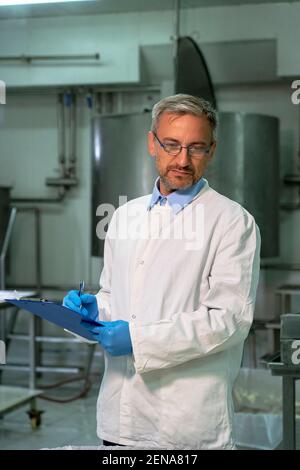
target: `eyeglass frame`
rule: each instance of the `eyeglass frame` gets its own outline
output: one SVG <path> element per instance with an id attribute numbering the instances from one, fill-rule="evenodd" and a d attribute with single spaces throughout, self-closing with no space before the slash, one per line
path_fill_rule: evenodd
<path id="1" fill-rule="evenodd" d="M 205 148 L 205 152 L 204 155 L 196 155 L 198 156 L 192 155 L 190 153 L 190 149 L 191 147 L 195 147 L 194 145 L 184 146 L 178 143 L 174 145 L 178 145 L 178 149 L 180 146 L 180 148 L 176 154 L 173 154 L 167 151 L 165 147 L 169 144 L 163 144 L 158 137 L 156 133 L 157 132 L 152 131 L 153 134 L 155 138 L 158 142 L 163 150 L 167 153 L 172 156 L 178 156 L 184 148 L 187 149 L 187 153 L 190 157 L 195 158 L 200 158 L 203 156 L 207 156 L 209 153 L 213 144 L 213 142 L 208 146 Z"/>

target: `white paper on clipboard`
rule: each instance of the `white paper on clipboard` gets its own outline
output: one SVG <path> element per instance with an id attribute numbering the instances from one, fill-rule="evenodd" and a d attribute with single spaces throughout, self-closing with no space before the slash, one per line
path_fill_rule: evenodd
<path id="1" fill-rule="evenodd" d="M 64 329 L 64 331 L 71 335 L 75 337 L 81 342 L 83 342 L 89 344 L 96 344 L 99 342 L 95 341 L 89 340 L 66 329 Z"/>

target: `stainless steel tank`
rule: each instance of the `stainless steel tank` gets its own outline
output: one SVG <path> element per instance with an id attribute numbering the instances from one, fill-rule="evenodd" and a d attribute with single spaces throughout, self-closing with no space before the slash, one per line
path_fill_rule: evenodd
<path id="1" fill-rule="evenodd" d="M 157 175 L 153 159 L 148 155 L 147 146 L 147 135 L 151 125 L 151 113 L 127 114 L 126 115 L 95 117 L 92 121 L 92 244 L 92 256 L 103 256 L 103 241 L 96 236 L 96 226 L 100 219 L 96 214 L 97 209 L 100 204 L 107 203 L 112 204 L 116 209 L 119 205 L 119 196 L 126 196 L 128 200 L 151 193 Z"/>
<path id="2" fill-rule="evenodd" d="M 262 257 L 276 257 L 279 253 L 279 119 L 273 117 L 253 114 L 233 113 L 220 113 L 217 153 L 206 175 L 210 185 L 219 192 L 243 205 L 255 218 L 261 232 L 262 240 Z M 97 207 L 103 203 L 111 203 L 116 209 L 119 205 L 119 196 L 126 196 L 128 200 L 152 192 L 154 182 L 157 176 L 154 161 L 147 153 L 147 134 L 151 125 L 151 117 L 150 113 L 132 115 L 95 117 L 92 123 L 92 256 L 103 256 L 103 241 L 96 236 L 96 226 L 100 218 L 96 214 Z"/>
<path id="3" fill-rule="evenodd" d="M 219 114 L 218 146 L 214 159 L 206 174 L 210 186 L 219 192 L 243 205 L 255 218 L 261 232 L 262 242 L 261 256 L 265 258 L 279 256 L 279 189 L 280 185 L 279 178 L 279 121 L 276 117 L 254 114 L 248 114 L 228 112 Z"/>

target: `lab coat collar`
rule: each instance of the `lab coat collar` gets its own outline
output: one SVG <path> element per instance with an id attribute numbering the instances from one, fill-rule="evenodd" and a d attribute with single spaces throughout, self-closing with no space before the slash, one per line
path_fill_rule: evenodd
<path id="1" fill-rule="evenodd" d="M 157 204 L 162 204 L 167 201 L 171 207 L 174 214 L 178 213 L 192 201 L 198 194 L 206 183 L 206 181 L 203 177 L 192 186 L 188 188 L 181 190 L 177 190 L 173 192 L 167 196 L 163 196 L 158 189 L 159 177 L 155 181 L 154 189 L 153 190 L 151 199 L 147 209 L 150 210 Z"/>

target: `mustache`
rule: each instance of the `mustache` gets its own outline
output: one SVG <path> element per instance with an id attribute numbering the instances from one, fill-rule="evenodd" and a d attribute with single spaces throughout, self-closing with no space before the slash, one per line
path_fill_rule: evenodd
<path id="1" fill-rule="evenodd" d="M 188 172 L 193 173 L 193 169 L 188 167 L 180 167 L 176 166 L 178 167 L 168 167 L 167 171 L 175 170 L 184 171 Z"/>

